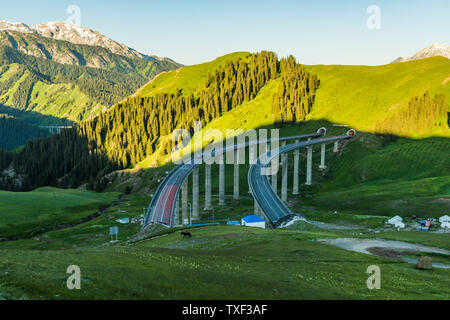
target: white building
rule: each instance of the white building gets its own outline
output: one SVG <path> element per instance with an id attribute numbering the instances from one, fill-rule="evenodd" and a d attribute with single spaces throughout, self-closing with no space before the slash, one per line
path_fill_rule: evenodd
<path id="1" fill-rule="evenodd" d="M 400 229 L 401 229 L 405 228 L 405 224 L 402 222 L 398 222 L 394 224 L 395 228 Z"/>
<path id="2" fill-rule="evenodd" d="M 450 229 L 450 222 L 444 221 L 446 222 L 442 222 L 441 224 L 441 228 L 446 229 Z"/>
<path id="3" fill-rule="evenodd" d="M 397 223 L 402 222 L 402 218 L 400 216 L 396 216 L 392 218 L 387 221 L 388 224 L 395 225 Z"/>
<path id="4" fill-rule="evenodd" d="M 266 224 L 264 220 L 260 217 L 256 215 L 252 215 L 242 218 L 241 223 L 244 226 L 252 227 L 256 227 L 265 229 L 266 228 Z"/>

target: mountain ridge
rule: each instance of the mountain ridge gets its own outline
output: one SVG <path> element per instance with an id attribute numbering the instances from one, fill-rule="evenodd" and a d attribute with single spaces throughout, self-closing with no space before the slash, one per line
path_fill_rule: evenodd
<path id="1" fill-rule="evenodd" d="M 132 51 L 128 54 L 120 51 L 123 46 L 113 52 L 105 45 L 93 45 L 100 34 L 91 30 L 83 37 L 87 39 L 94 38 L 93 42 L 83 40 L 70 42 L 66 39 L 58 40 L 61 36 L 45 34 L 45 28 L 39 25 L 33 29 L 25 24 L 0 22 L 0 111 L 36 125 L 44 125 L 64 123 L 68 120 L 75 122 L 85 120 L 132 94 L 150 80 L 162 72 L 173 70 L 183 66 L 167 58 L 144 57 Z M 68 23 L 61 24 L 82 33 L 84 28 Z M 71 33 L 66 33 L 67 37 L 72 38 Z M 86 43 L 90 44 L 77 44 L 72 42 Z M 58 29 L 63 36 L 62 29 Z M 61 25 L 55 24 L 55 28 Z"/>
<path id="2" fill-rule="evenodd" d="M 168 58 L 149 55 L 141 53 L 104 35 L 97 31 L 68 22 L 48 22 L 30 26 L 20 22 L 16 22 L 0 21 L 0 31 L 12 31 L 27 34 L 35 34 L 47 38 L 66 41 L 80 45 L 99 46 L 108 49 L 113 53 L 131 58 L 143 59 L 152 61 L 157 60 L 175 62 Z"/>
<path id="3" fill-rule="evenodd" d="M 143 60 L 135 60 L 120 56 L 117 61 L 117 65 L 109 68 L 109 70 L 84 66 L 59 63 L 55 61 L 29 55 L 8 46 L 0 46 L 0 108 L 2 112 L 12 115 L 37 125 L 54 125 L 65 119 L 76 122 L 86 119 L 97 114 L 101 111 L 133 93 L 150 79 L 161 72 L 171 70 L 170 66 Z M 50 123 L 46 119 L 52 119 Z"/>

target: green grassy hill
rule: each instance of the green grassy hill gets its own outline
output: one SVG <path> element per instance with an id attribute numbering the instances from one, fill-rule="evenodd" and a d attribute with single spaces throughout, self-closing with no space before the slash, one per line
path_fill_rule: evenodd
<path id="1" fill-rule="evenodd" d="M 79 222 L 84 218 L 97 212 L 100 208 L 108 205 L 118 198 L 116 193 L 107 193 L 99 194 L 91 191 L 73 190 L 64 190 L 52 188 L 41 188 L 32 192 L 24 193 L 17 193 L 0 191 L 0 238 L 6 238 L 14 236 L 18 238 L 27 237 L 47 231 L 58 229 L 59 225 L 75 223 Z"/>
<path id="2" fill-rule="evenodd" d="M 219 226 L 189 230 L 194 236 L 190 239 L 185 239 L 177 232 L 133 245 L 112 245 L 83 248 L 63 248 L 48 250 L 31 250 L 12 243 L 0 244 L 0 271 L 2 275 L 0 285 L 0 297 L 14 299 L 152 299 L 158 300 L 173 299 L 187 300 L 194 299 L 395 299 L 447 299 L 449 295 L 449 279 L 447 269 L 436 269 L 425 272 L 403 261 L 384 258 L 348 251 L 318 242 L 317 239 L 356 236 L 354 231 L 334 231 L 266 230 L 241 227 Z M 82 290 L 66 290 L 66 268 L 75 261 L 82 271 Z M 366 270 L 369 265 L 378 265 L 383 270 L 382 290 L 368 290 L 366 284 L 367 277 Z M 409 234 L 409 240 L 441 245 L 446 235 L 430 234 L 424 240 L 420 233 Z M 365 237 L 395 237 L 391 232 Z M 94 231 L 104 237 L 106 229 Z M 33 242 L 43 245 L 52 239 L 46 237 L 44 242 Z M 448 263 L 448 256 L 439 258 Z"/>
<path id="3" fill-rule="evenodd" d="M 336 123 L 346 124 L 359 130 L 374 132 L 377 121 L 382 121 L 400 110 L 407 108 L 411 98 L 422 95 L 428 90 L 431 94 L 444 93 L 450 102 L 450 59 L 442 57 L 434 57 L 425 59 L 403 63 L 373 67 L 361 66 L 305 66 L 309 71 L 316 73 L 321 81 L 321 86 L 316 97 L 316 101 L 312 113 L 308 116 L 308 120 L 317 120 L 321 119 Z M 450 136 L 448 126 L 445 122 L 442 126 L 436 125 L 436 127 L 422 136 Z M 420 137 L 416 132 L 406 132 L 407 136 Z"/>
<path id="4" fill-rule="evenodd" d="M 323 65 L 311 66 L 304 66 L 307 70 L 317 75 L 320 80 L 320 85 L 311 114 L 307 116 L 307 120 L 326 120 L 333 123 L 346 124 L 359 130 L 370 132 L 374 132 L 377 121 L 381 121 L 400 110 L 407 107 L 411 98 L 422 95 L 427 91 L 432 95 L 444 92 L 449 102 L 450 96 L 450 60 L 441 56 L 398 64 L 392 64 L 374 67 L 360 66 L 327 66 Z M 203 86 L 208 74 L 212 74 L 228 60 L 234 60 L 240 57 L 245 57 L 249 54 L 242 52 L 224 56 L 211 62 L 193 66 L 185 67 L 179 70 L 162 74 L 135 93 L 143 97 L 149 97 L 159 93 L 174 93 L 181 92 L 187 95 L 197 91 Z M 260 109 L 260 105 L 271 104 L 272 95 L 276 92 L 277 86 L 271 84 L 269 89 L 265 89 L 263 98 L 240 107 L 247 117 L 251 111 L 258 111 L 256 117 L 261 116 L 267 120 L 261 123 L 272 124 L 275 120 L 269 107 Z M 233 118 L 233 127 L 256 128 L 261 124 L 259 120 L 235 117 L 236 110 L 231 110 L 230 115 L 226 114 L 222 117 Z M 427 133 L 429 135 L 450 136 L 450 132 L 445 125 Z M 215 123 L 220 130 L 222 119 L 218 119 Z M 415 136 L 415 132 L 410 132 L 410 136 Z"/>
<path id="5" fill-rule="evenodd" d="M 423 272 L 402 261 L 345 251 L 316 241 L 325 238 L 384 238 L 418 243 L 450 249 L 447 234 L 385 231 L 383 227 L 386 219 L 398 214 L 410 220 L 412 215 L 423 217 L 437 217 L 450 212 L 450 140 L 444 118 L 434 129 L 419 137 L 416 132 L 408 132 L 405 137 L 374 134 L 376 123 L 410 106 L 409 101 L 429 90 L 430 94 L 443 93 L 449 98 L 449 83 L 443 77 L 448 70 L 448 60 L 433 58 L 391 66 L 369 67 L 325 66 L 305 66 L 319 75 L 320 84 L 311 113 L 303 122 L 280 125 L 273 111 L 273 100 L 283 80 L 279 77 L 268 81 L 256 96 L 205 124 L 205 129 L 224 129 L 280 128 L 282 136 L 312 132 L 323 126 L 328 127 L 328 136 L 342 134 L 347 128 L 333 127 L 333 123 L 353 125 L 362 131 L 336 154 L 331 151 L 332 145 L 327 146 L 327 170 L 323 172 L 318 169 L 320 154 L 318 147 L 314 148 L 313 187 L 301 186 L 301 195 L 291 196 L 292 180 L 289 174 L 289 205 L 293 212 L 303 213 L 307 219 L 355 227 L 351 230 L 324 230 L 307 224 L 295 225 L 289 230 L 264 230 L 225 226 L 191 229 L 193 239 L 183 239 L 178 232 L 161 233 L 157 238 L 125 246 L 125 240 L 140 230 L 136 225 L 120 226 L 121 242 L 116 246 L 109 244 L 108 227 L 114 225 L 114 218 L 139 217 L 150 200 L 149 196 L 173 165 L 150 168 L 167 160 L 160 143 L 153 154 L 134 168 L 120 173 L 106 191 L 124 191 L 128 187 L 145 197 L 132 196 L 118 207 L 109 208 L 106 214 L 77 227 L 53 231 L 55 221 L 67 223 L 93 213 L 98 206 L 113 200 L 116 194 L 101 194 L 68 190 L 67 201 L 63 192 L 56 191 L 61 201 L 51 202 L 53 189 L 43 189 L 45 197 L 39 197 L 40 188 L 35 193 L 0 193 L 0 200 L 9 199 L 0 214 L 0 229 L 13 235 L 18 231 L 26 237 L 40 229 L 41 220 L 48 232 L 39 236 L 40 240 L 29 239 L 0 243 L 0 274 L 8 274 L 0 279 L 0 298 L 67 299 L 363 299 L 447 299 L 449 295 L 448 270 L 439 269 Z M 201 94 L 209 77 L 229 59 L 247 59 L 248 53 L 236 53 L 208 63 L 162 74 L 135 94 L 147 98 L 166 93 L 184 96 Z M 226 165 L 226 206 L 218 207 L 218 167 L 213 165 L 212 181 L 214 212 L 200 211 L 202 221 L 237 219 L 253 212 L 254 202 L 248 192 L 246 165 L 240 169 L 241 201 L 232 201 L 233 167 Z M 68 291 L 65 287 L 65 268 L 75 260 L 82 269 L 82 291 Z M 383 290 L 366 290 L 367 265 L 380 265 L 383 271 Z M 302 149 L 300 165 L 301 183 L 305 179 L 306 158 Z M 204 170 L 200 167 L 200 207 L 203 208 Z M 448 256 L 433 256 L 433 260 L 448 263 Z M 26 209 L 25 220 L 17 218 L 22 207 Z M 39 215 L 31 205 L 34 201 L 40 204 Z M 70 194 L 83 194 L 82 204 Z M 91 199 L 89 208 L 82 205 Z M 331 111 L 336 107 L 336 117 Z"/>
<path id="6" fill-rule="evenodd" d="M 295 210 L 301 211 L 306 207 L 333 212 L 369 215 L 393 216 L 398 215 L 408 217 L 412 216 L 437 218 L 450 212 L 450 157 L 448 156 L 450 148 L 450 138 L 429 138 L 418 140 L 402 138 L 393 141 L 385 136 L 378 136 L 368 133 L 360 133 L 355 139 L 345 145 L 343 152 L 338 154 L 333 154 L 329 145 L 327 156 L 328 169 L 325 173 L 315 170 L 314 177 L 315 185 L 309 188 L 303 187 L 303 193 Z M 315 163 L 319 162 L 320 153 L 318 148 L 314 155 Z M 306 166 L 305 160 L 302 160 L 301 167 Z"/>
<path id="7" fill-rule="evenodd" d="M 323 120 L 338 124 L 344 124 L 359 130 L 371 133 L 377 133 L 376 125 L 394 115 L 401 110 L 408 110 L 408 103 L 412 98 L 423 95 L 427 91 L 432 95 L 441 93 L 445 94 L 448 106 L 450 99 L 450 60 L 442 56 L 403 63 L 376 67 L 358 66 L 304 66 L 307 70 L 317 75 L 320 80 L 320 84 L 311 113 L 307 116 L 306 120 L 314 121 Z M 245 130 L 274 125 L 277 121 L 272 109 L 273 97 L 279 88 L 279 79 L 269 82 L 253 101 L 246 102 L 205 126 L 205 130 L 210 129 L 217 129 L 225 133 L 225 129 L 234 129 L 241 128 Z M 228 59 L 234 59 L 238 57 L 245 57 L 247 53 L 235 53 L 220 58 L 212 62 L 189 67 L 163 74 L 139 90 L 136 95 L 147 97 L 160 93 L 175 93 L 180 91 L 184 94 L 189 94 L 196 91 L 205 82 L 207 73 L 214 73 L 217 68 Z M 405 136 L 417 138 L 433 136 L 450 137 L 450 131 L 447 116 L 434 125 L 431 130 L 419 133 L 407 128 L 403 132 Z M 141 168 L 151 166 L 158 162 L 163 163 L 166 159 L 161 151 L 157 150 L 154 154 L 141 164 Z"/>
<path id="8" fill-rule="evenodd" d="M 234 61 L 240 59 L 244 59 L 250 56 L 250 53 L 246 52 L 236 52 L 218 58 L 213 61 L 191 66 L 186 66 L 174 71 L 166 72 L 161 74 L 153 80 L 148 83 L 136 92 L 136 95 L 147 97 L 163 93 L 177 93 L 181 90 L 182 94 L 187 96 L 193 93 L 200 93 L 200 89 L 204 87 L 207 77 L 218 69 L 224 66 L 227 61 Z"/>
<path id="9" fill-rule="evenodd" d="M 318 75 L 321 83 L 311 112 L 305 120 L 314 122 L 321 120 L 325 120 L 331 123 L 342 124 L 370 133 L 376 133 L 376 124 L 394 115 L 400 110 L 409 110 L 408 102 L 414 97 L 423 95 L 427 91 L 432 95 L 440 93 L 445 94 L 448 105 L 450 101 L 450 60 L 442 57 L 437 57 L 410 62 L 376 67 L 354 66 L 305 66 L 307 70 Z M 272 109 L 273 97 L 276 93 L 280 83 L 280 78 L 268 83 L 255 98 L 226 113 L 205 126 L 204 130 L 215 129 L 221 130 L 225 136 L 225 129 L 241 129 L 245 130 L 276 125 L 277 121 Z M 188 94 L 195 92 L 206 79 L 206 74 L 211 73 L 224 61 L 241 56 L 245 57 L 245 53 L 235 53 L 201 65 L 188 67 L 161 75 L 156 79 L 139 90 L 136 94 L 147 97 L 162 92 L 182 92 Z M 448 118 L 443 118 L 429 130 L 421 134 L 407 128 L 403 131 L 405 136 L 416 138 L 435 136 L 450 137 L 450 130 L 448 124 Z M 153 166 L 157 163 L 164 163 L 168 157 L 163 154 L 162 150 L 158 150 L 138 166 L 142 168 Z M 441 160 L 442 154 L 434 155 Z"/>

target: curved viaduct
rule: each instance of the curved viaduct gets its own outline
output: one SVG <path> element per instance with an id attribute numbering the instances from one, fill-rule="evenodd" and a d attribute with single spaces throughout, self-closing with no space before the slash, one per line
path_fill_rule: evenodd
<path id="1" fill-rule="evenodd" d="M 276 179 L 272 179 L 272 185 L 269 184 L 268 176 L 262 174 L 262 170 L 268 167 L 271 161 L 277 157 L 291 151 L 306 147 L 308 148 L 307 184 L 311 184 L 311 178 L 312 146 L 316 144 L 322 144 L 321 167 L 324 167 L 325 155 L 325 144 L 350 139 L 352 130 L 344 136 L 324 138 L 327 129 L 321 128 L 317 133 L 313 133 L 266 140 L 266 142 L 278 141 L 283 142 L 283 146 L 268 152 L 257 159 L 257 163 L 251 166 L 248 177 L 250 189 L 255 200 L 255 209 L 259 209 L 269 223 L 275 227 L 293 215 L 289 209 L 276 194 Z M 194 157 L 192 156 L 189 163 L 176 166 L 159 185 L 148 208 L 142 230 L 152 224 L 158 223 L 172 228 L 177 225 L 179 207 L 178 202 L 180 194 L 182 198 L 183 224 L 188 224 L 187 214 L 187 203 L 188 193 L 187 178 L 193 173 L 193 196 L 194 218 L 198 218 L 199 202 L 198 182 L 199 178 L 198 168 L 200 164 L 194 164 Z M 205 210 L 211 209 L 211 165 L 206 164 L 205 197 Z M 219 204 L 224 203 L 224 164 L 219 164 Z M 235 150 L 256 145 L 260 142 L 250 142 L 222 148 L 222 155 L 231 149 Z M 287 198 L 287 166 L 283 165 L 282 198 Z M 239 165 L 235 165 L 235 188 L 234 192 L 236 200 L 236 178 L 239 179 Z M 294 168 L 298 172 L 298 157 L 296 157 Z M 293 144 L 285 145 L 288 140 L 295 140 Z M 237 198 L 239 194 L 239 185 L 237 185 Z M 208 157 L 220 156 L 213 153 Z M 300 139 L 307 139 L 308 141 L 299 142 Z M 209 155 L 201 155 L 205 158 Z"/>

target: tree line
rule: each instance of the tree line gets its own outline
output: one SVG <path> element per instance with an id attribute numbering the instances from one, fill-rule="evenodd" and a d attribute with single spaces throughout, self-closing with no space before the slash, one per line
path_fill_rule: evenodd
<path id="1" fill-rule="evenodd" d="M 37 127 L 29 124 L 19 119 L 5 115 L 0 114 L 0 149 L 11 150 L 23 145 L 28 141 L 36 138 L 49 136 L 49 132 L 48 132 Z"/>
<path id="2" fill-rule="evenodd" d="M 381 121 L 378 121 L 375 128 L 376 132 L 382 134 L 387 133 L 399 135 L 406 135 L 412 132 L 421 135 L 425 134 L 434 130 L 436 126 L 446 126 L 448 129 L 448 118 L 449 106 L 445 94 L 442 93 L 436 94 L 433 98 L 428 91 L 421 96 L 414 97 L 410 100 L 407 108 L 403 108 L 395 114 Z"/>
<path id="3" fill-rule="evenodd" d="M 316 92 L 319 87 L 320 82 L 316 75 L 310 73 L 302 66 L 297 63 L 294 57 L 290 56 L 290 57 L 281 61 L 281 72 L 282 74 L 281 83 L 278 89 L 278 93 L 273 97 L 273 113 L 275 116 L 277 122 L 282 123 L 300 122 L 305 120 L 306 116 L 310 113 L 314 102 Z"/>

